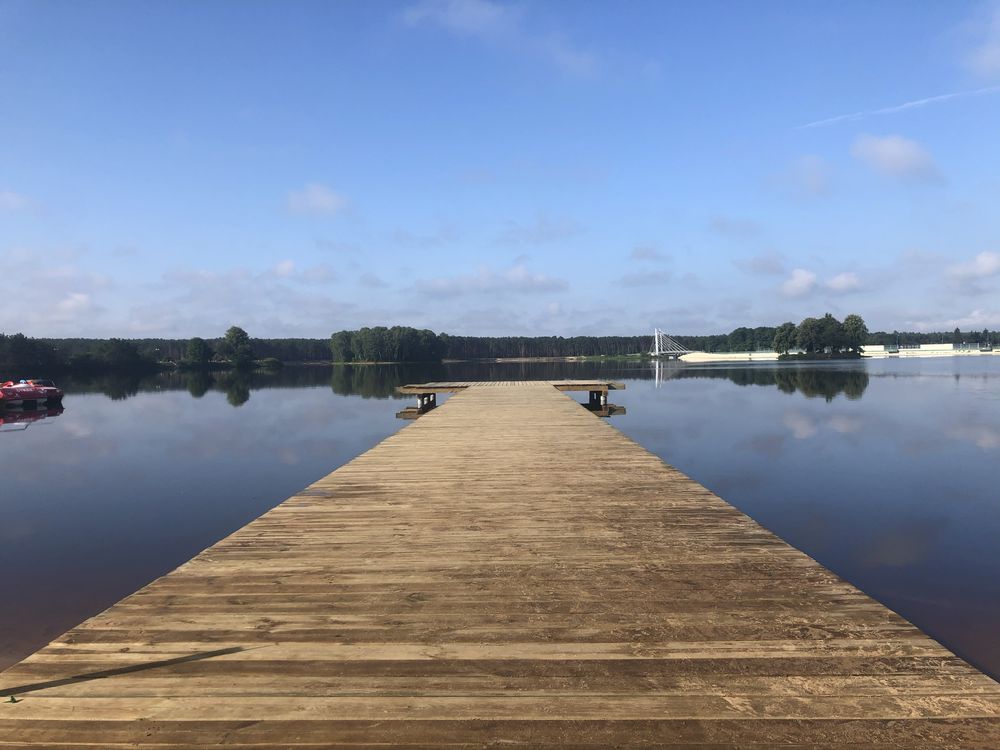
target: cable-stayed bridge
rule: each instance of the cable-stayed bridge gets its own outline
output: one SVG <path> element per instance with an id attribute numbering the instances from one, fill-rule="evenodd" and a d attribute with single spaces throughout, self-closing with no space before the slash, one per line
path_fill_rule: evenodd
<path id="1" fill-rule="evenodd" d="M 676 359 L 685 354 L 691 353 L 692 350 L 687 349 L 669 336 L 662 330 L 655 328 L 652 345 L 649 354 L 657 358 L 661 358 Z"/>

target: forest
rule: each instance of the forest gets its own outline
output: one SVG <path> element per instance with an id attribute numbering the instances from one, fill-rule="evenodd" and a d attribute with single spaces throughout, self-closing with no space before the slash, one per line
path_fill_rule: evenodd
<path id="1" fill-rule="evenodd" d="M 182 339 L 152 338 L 131 339 L 61 338 L 32 338 L 19 333 L 0 335 L 0 379 L 52 375 L 67 372 L 150 372 L 166 369 L 247 369 L 293 363 L 333 362 L 352 363 L 389 362 L 439 362 L 443 360 L 562 357 L 610 357 L 645 354 L 651 346 L 651 335 L 623 336 L 462 336 L 400 326 L 337 331 L 328 338 L 252 338 L 244 329 L 234 326 L 218 337 Z M 999 335 L 996 331 L 904 332 L 868 331 L 860 316 L 850 315 L 841 322 L 828 313 L 820 318 L 807 318 L 798 324 L 788 322 L 778 326 L 739 327 L 727 334 L 672 336 L 689 350 L 712 352 L 775 351 L 854 351 L 867 344 L 907 346 L 930 343 L 979 344 L 996 343 Z"/>

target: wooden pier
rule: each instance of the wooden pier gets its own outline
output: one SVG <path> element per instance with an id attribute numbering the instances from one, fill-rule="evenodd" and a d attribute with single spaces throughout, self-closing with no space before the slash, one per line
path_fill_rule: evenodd
<path id="1" fill-rule="evenodd" d="M 1000 747 L 1000 685 L 631 440 L 547 382 L 455 386 L 448 401 L 177 569 L 67 633 L 0 676 L 0 748 L 254 748 L 461 748 L 505 746 L 585 748 L 724 747 L 898 748 Z"/>

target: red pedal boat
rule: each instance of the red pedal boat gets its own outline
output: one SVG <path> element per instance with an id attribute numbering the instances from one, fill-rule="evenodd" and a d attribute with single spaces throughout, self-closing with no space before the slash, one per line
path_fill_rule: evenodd
<path id="1" fill-rule="evenodd" d="M 0 385 L 0 406 L 19 406 L 45 403 L 50 405 L 60 403 L 65 393 L 50 380 L 44 379 L 30 379 L 17 382 L 8 381 Z"/>

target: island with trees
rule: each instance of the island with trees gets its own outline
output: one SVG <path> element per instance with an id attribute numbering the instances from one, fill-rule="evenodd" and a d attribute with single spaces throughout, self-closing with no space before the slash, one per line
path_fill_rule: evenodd
<path id="1" fill-rule="evenodd" d="M 856 314 L 847 315 L 842 323 L 830 313 L 826 313 L 822 318 L 807 317 L 796 326 L 793 322 L 786 322 L 777 328 L 771 347 L 783 358 L 853 358 L 860 357 L 869 334 L 863 318 Z"/>

